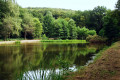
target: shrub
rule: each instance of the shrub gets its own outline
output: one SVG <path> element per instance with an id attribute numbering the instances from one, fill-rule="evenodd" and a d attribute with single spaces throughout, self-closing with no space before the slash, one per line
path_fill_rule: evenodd
<path id="1" fill-rule="evenodd" d="M 84 27 L 83 28 L 77 27 L 78 40 L 79 39 L 87 39 L 85 38 L 89 35 L 93 35 L 91 36 L 96 35 L 96 31 L 94 30 L 89 30 L 88 28 Z"/>
<path id="2" fill-rule="evenodd" d="M 48 36 L 47 38 L 45 34 L 42 36 L 42 40 L 48 40 Z"/>
<path id="3" fill-rule="evenodd" d="M 86 39 L 86 37 L 88 36 L 88 32 L 90 30 L 85 27 L 82 28 L 78 27 L 77 28 L 78 39 Z"/>
<path id="4" fill-rule="evenodd" d="M 88 35 L 93 35 L 91 36 L 96 35 L 96 31 L 94 30 L 89 30 L 88 33 Z"/>
<path id="5" fill-rule="evenodd" d="M 105 31 L 106 30 L 102 29 L 99 31 L 99 35 L 103 37 L 105 36 L 105 33 L 104 35 Z"/>
<path id="6" fill-rule="evenodd" d="M 102 37 L 97 35 L 92 35 L 94 36 L 89 35 L 87 38 L 87 41 L 94 43 L 99 42 L 97 43 L 106 42 L 107 38 Z"/>
<path id="7" fill-rule="evenodd" d="M 15 40 L 15 44 L 20 44 L 21 42 L 17 40 L 16 42 Z"/>

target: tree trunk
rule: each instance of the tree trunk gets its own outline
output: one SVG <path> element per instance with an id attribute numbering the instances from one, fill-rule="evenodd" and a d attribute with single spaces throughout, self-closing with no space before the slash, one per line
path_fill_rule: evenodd
<path id="1" fill-rule="evenodd" d="M 26 30 L 24 35 L 25 41 L 26 39 L 26 33 L 27 35 Z"/>
<path id="2" fill-rule="evenodd" d="M 8 33 L 8 37 L 10 40 L 10 33 Z"/>

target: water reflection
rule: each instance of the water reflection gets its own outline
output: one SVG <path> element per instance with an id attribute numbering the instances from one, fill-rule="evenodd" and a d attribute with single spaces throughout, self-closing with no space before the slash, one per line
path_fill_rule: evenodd
<path id="1" fill-rule="evenodd" d="M 35 44 L 31 44 L 11 45 L 1 45 L 0 48 L 0 80 L 15 80 L 19 77 L 24 80 L 26 79 L 28 80 L 29 78 L 32 79 L 36 79 L 40 80 L 40 78 L 45 80 L 47 77 L 47 79 L 51 79 L 52 78 L 47 75 L 54 76 L 55 76 L 55 73 L 60 74 L 62 73 L 62 71 L 72 70 L 75 69 L 75 70 L 80 66 L 84 66 L 90 59 L 91 61 L 91 57 L 102 48 L 103 48 L 104 45 L 100 45 L 93 44 L 95 45 L 89 44 L 80 44 L 74 43 L 69 44 L 53 43 L 33 43 Z M 54 71 L 54 75 L 53 73 Z"/>

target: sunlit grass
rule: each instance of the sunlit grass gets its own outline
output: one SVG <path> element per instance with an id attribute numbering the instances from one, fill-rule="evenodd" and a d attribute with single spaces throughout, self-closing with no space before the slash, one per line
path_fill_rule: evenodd
<path id="1" fill-rule="evenodd" d="M 65 42 L 65 43 L 69 42 L 72 43 L 70 42 L 75 43 L 73 42 L 77 43 L 75 42 L 82 43 L 87 43 L 86 40 L 41 40 L 41 42 Z"/>
<path id="2" fill-rule="evenodd" d="M 19 41 L 15 41 L 15 44 L 20 44 L 22 42 L 18 40 Z"/>

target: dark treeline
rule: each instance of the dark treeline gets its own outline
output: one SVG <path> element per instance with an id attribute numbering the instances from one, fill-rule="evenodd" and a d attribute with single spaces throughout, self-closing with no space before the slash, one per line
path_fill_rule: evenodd
<path id="1" fill-rule="evenodd" d="M 120 37 L 120 0 L 118 0 L 117 4 L 116 5 L 116 9 L 114 10 L 109 10 L 105 8 L 107 7 L 102 6 L 98 6 L 93 9 L 94 10 L 79 11 L 63 9 L 49 8 L 22 8 L 17 4 L 15 0 L 0 0 L 0 37 L 1 39 L 14 38 L 29 38 L 27 39 L 41 38 L 47 36 L 48 38 L 61 39 L 86 39 L 87 37 L 99 35 L 99 36 L 108 38 L 108 40 L 118 40 Z"/>

